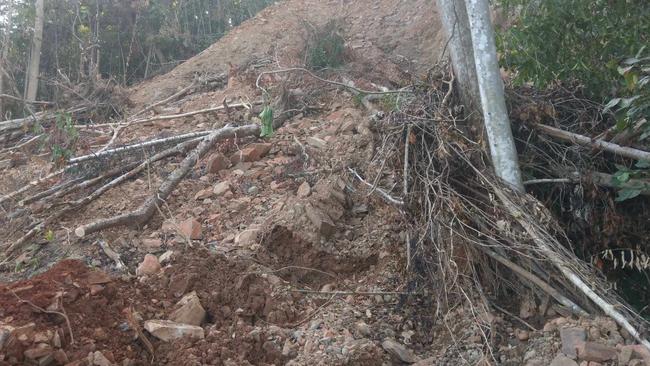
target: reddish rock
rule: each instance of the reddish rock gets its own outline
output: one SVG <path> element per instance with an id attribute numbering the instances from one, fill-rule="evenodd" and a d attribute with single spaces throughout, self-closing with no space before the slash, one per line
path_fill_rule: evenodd
<path id="1" fill-rule="evenodd" d="M 252 162 L 260 160 L 263 157 L 268 154 L 272 146 L 271 144 L 267 143 L 254 143 L 236 152 L 230 157 L 230 161 L 234 164 L 236 164 L 241 161 L 242 162 Z"/>
<path id="2" fill-rule="evenodd" d="M 311 193 L 311 188 L 308 182 L 303 182 L 299 187 L 297 191 L 297 196 L 301 198 L 305 198 L 309 196 Z"/>
<path id="3" fill-rule="evenodd" d="M 88 274 L 87 281 L 88 284 L 105 284 L 113 281 L 109 275 L 102 271 L 97 270 L 92 272 Z"/>
<path id="4" fill-rule="evenodd" d="M 202 200 L 210 198 L 214 196 L 213 190 L 209 188 L 207 188 L 197 192 L 194 197 L 195 200 Z"/>
<path id="5" fill-rule="evenodd" d="M 585 329 L 578 327 L 572 328 L 564 328 L 560 330 L 560 334 L 562 345 L 562 353 L 571 358 L 574 359 L 577 357 L 577 350 L 586 340 L 587 335 Z"/>
<path id="6" fill-rule="evenodd" d="M 91 285 L 90 288 L 90 292 L 91 296 L 94 296 L 98 294 L 104 290 L 104 286 L 100 285 Z"/>
<path id="7" fill-rule="evenodd" d="M 67 355 L 63 350 L 59 349 L 60 350 L 56 350 L 52 355 L 55 361 L 59 364 L 63 365 L 68 363 L 69 361 L 69 359 Z"/>
<path id="8" fill-rule="evenodd" d="M 144 259 L 136 269 L 136 275 L 151 275 L 156 273 L 161 270 L 161 266 L 156 256 L 155 255 L 147 254 Z"/>
<path id="9" fill-rule="evenodd" d="M 220 153 L 216 153 L 211 155 L 208 159 L 206 168 L 207 172 L 211 174 L 215 174 L 222 170 L 230 168 L 231 162 L 227 157 Z"/>
<path id="10" fill-rule="evenodd" d="M 201 225 L 198 221 L 193 218 L 189 218 L 181 223 L 179 228 L 182 234 L 192 240 L 197 240 L 202 238 L 202 229 Z"/>
<path id="11" fill-rule="evenodd" d="M 578 347 L 578 356 L 580 359 L 588 361 L 603 362 L 616 359 L 618 355 L 616 349 L 608 346 L 593 342 L 586 342 Z"/>
<path id="12" fill-rule="evenodd" d="M 231 186 L 229 182 L 227 181 L 222 181 L 214 186 L 213 189 L 213 194 L 217 196 L 222 196 L 229 192 L 231 192 Z"/>
<path id="13" fill-rule="evenodd" d="M 312 137 L 314 136 L 306 138 L 307 144 L 316 148 L 323 149 L 327 146 L 327 142 L 324 140 L 317 137 Z"/>
<path id="14" fill-rule="evenodd" d="M 34 360 L 51 355 L 54 351 L 52 347 L 48 344 L 44 343 L 40 343 L 24 351 L 24 355 L 26 359 Z"/>
<path id="15" fill-rule="evenodd" d="M 142 246 L 145 250 L 152 251 L 159 250 L 162 245 L 162 240 L 158 238 L 148 238 L 142 240 Z"/>

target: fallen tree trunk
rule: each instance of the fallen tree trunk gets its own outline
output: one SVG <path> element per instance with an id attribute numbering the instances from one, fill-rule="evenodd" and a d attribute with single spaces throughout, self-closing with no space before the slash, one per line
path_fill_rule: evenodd
<path id="1" fill-rule="evenodd" d="M 215 132 L 215 130 L 210 130 L 195 132 L 159 139 L 150 140 L 144 142 L 120 147 L 95 153 L 73 158 L 68 161 L 68 164 L 76 164 L 93 159 L 97 159 L 116 154 L 158 145 L 162 145 L 175 142 L 181 142 L 181 141 L 209 135 Z"/>
<path id="2" fill-rule="evenodd" d="M 156 211 L 156 207 L 166 199 L 181 181 L 191 170 L 202 157 L 213 147 L 216 142 L 229 138 L 235 137 L 256 136 L 260 134 L 260 125 L 247 125 L 240 127 L 226 127 L 216 131 L 205 137 L 193 151 L 183 160 L 178 168 L 171 173 L 167 180 L 160 185 L 154 194 L 147 199 L 137 210 L 120 215 L 96 221 L 79 227 L 75 229 L 75 234 L 79 237 L 83 237 L 98 231 L 111 227 L 122 225 L 141 225 L 150 219 Z"/>
<path id="3" fill-rule="evenodd" d="M 550 136 L 564 141 L 568 141 L 600 150 L 602 150 L 632 159 L 650 161 L 650 152 L 622 146 L 609 142 L 591 138 L 581 135 L 545 125 L 539 124 L 535 124 L 535 127 L 540 131 Z"/>

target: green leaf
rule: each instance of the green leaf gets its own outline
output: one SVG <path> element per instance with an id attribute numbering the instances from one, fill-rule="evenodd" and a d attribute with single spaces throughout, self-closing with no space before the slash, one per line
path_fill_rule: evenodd
<path id="1" fill-rule="evenodd" d="M 603 113 L 605 113 L 617 105 L 621 100 L 621 98 L 615 98 L 611 100 L 604 106 Z"/>
<path id="2" fill-rule="evenodd" d="M 259 117 L 261 120 L 261 137 L 270 137 L 274 133 L 273 126 L 273 111 L 271 107 L 267 105 L 260 114 Z"/>
<path id="3" fill-rule="evenodd" d="M 642 191 L 643 190 L 635 189 L 623 189 L 619 191 L 615 201 L 620 202 L 637 197 Z"/>
<path id="4" fill-rule="evenodd" d="M 630 180 L 630 172 L 626 171 L 619 171 L 615 173 L 614 177 L 615 183 L 624 183 Z"/>

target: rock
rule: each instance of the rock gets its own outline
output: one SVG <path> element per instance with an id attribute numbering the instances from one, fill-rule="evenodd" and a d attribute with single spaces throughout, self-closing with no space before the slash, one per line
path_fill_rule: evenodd
<path id="1" fill-rule="evenodd" d="M 50 355 L 54 352 L 53 348 L 48 344 L 44 343 L 38 343 L 33 347 L 26 349 L 24 353 L 25 358 L 32 360 L 36 360 Z"/>
<path id="2" fill-rule="evenodd" d="M 517 329 L 515 332 L 517 339 L 523 342 L 528 340 L 529 338 L 529 332 L 525 330 L 523 330 Z"/>
<path id="3" fill-rule="evenodd" d="M 257 195 L 258 192 L 259 194 L 259 188 L 256 186 L 251 186 L 247 191 L 248 194 L 253 195 Z"/>
<path id="4" fill-rule="evenodd" d="M 564 328 L 560 330 L 560 336 L 562 344 L 562 353 L 563 353 L 570 358 L 575 359 L 577 356 L 577 348 L 581 346 L 586 340 L 587 335 L 585 329 L 578 327 L 572 328 Z"/>
<path id="5" fill-rule="evenodd" d="M 268 154 L 272 146 L 271 144 L 267 143 L 255 143 L 249 145 L 241 150 L 236 152 L 230 157 L 230 161 L 234 164 L 236 164 L 239 162 L 252 162 L 260 160 L 263 157 Z"/>
<path id="6" fill-rule="evenodd" d="M 179 229 L 182 234 L 192 240 L 197 240 L 202 239 L 203 235 L 202 234 L 202 229 L 201 225 L 198 221 L 193 218 L 189 218 L 184 221 L 179 225 Z"/>
<path id="7" fill-rule="evenodd" d="M 148 238 L 142 240 L 142 246 L 145 250 L 150 251 L 154 251 L 159 250 L 162 245 L 162 240 L 158 238 Z"/>
<path id="8" fill-rule="evenodd" d="M 333 236 L 336 231 L 336 227 L 326 215 L 322 212 L 311 205 L 305 205 L 305 211 L 307 216 L 311 222 L 315 225 L 317 229 L 319 234 L 326 238 Z"/>
<path id="9" fill-rule="evenodd" d="M 111 366 L 112 364 L 104 355 L 103 353 L 99 351 L 95 351 L 93 355 L 93 365 L 98 366 Z"/>
<path id="10" fill-rule="evenodd" d="M 256 244 L 258 240 L 259 232 L 260 234 L 260 229 L 254 227 L 245 230 L 236 235 L 234 239 L 234 244 L 241 246 L 248 246 L 252 244 Z"/>
<path id="11" fill-rule="evenodd" d="M 300 198 L 304 198 L 308 197 L 311 193 L 311 188 L 308 182 L 303 182 L 299 187 L 297 191 L 297 196 Z"/>
<path id="12" fill-rule="evenodd" d="M 622 366 L 628 365 L 633 356 L 633 349 L 629 347 L 622 347 L 619 352 L 618 355 L 618 364 Z"/>
<path id="13" fill-rule="evenodd" d="M 204 322 L 206 316 L 206 312 L 202 306 L 198 297 L 195 291 L 193 291 L 179 300 L 177 304 L 178 308 L 170 315 L 170 320 L 171 320 L 177 323 L 181 323 L 199 326 Z"/>
<path id="14" fill-rule="evenodd" d="M 213 191 L 213 189 L 207 188 L 205 189 L 203 189 L 197 192 L 194 197 L 195 200 L 203 200 L 208 199 L 214 196 L 215 194 Z"/>
<path id="15" fill-rule="evenodd" d="M 366 337 L 371 335 L 371 330 L 369 326 L 369 325 L 362 321 L 355 323 L 355 328 L 361 335 L 366 336 Z"/>
<path id="16" fill-rule="evenodd" d="M 231 192 L 231 187 L 230 182 L 226 181 L 222 181 L 213 187 L 213 191 L 214 195 L 219 196 L 217 197 L 222 196 L 226 194 L 227 192 Z"/>
<path id="17" fill-rule="evenodd" d="M 92 271 L 88 276 L 86 282 L 91 285 L 96 284 L 104 284 L 112 282 L 112 279 L 109 275 L 102 271 L 96 270 L 97 271 Z"/>
<path id="18" fill-rule="evenodd" d="M 578 366 L 577 362 L 566 356 L 562 354 L 558 354 L 552 361 L 549 366 Z"/>
<path id="19" fill-rule="evenodd" d="M 418 362 L 419 358 L 416 356 L 409 350 L 405 347 L 399 343 L 393 340 L 387 339 L 382 342 L 382 348 L 394 357 L 398 359 L 403 362 L 411 364 Z"/>
<path id="20" fill-rule="evenodd" d="M 158 258 L 160 263 L 163 264 L 171 260 L 172 256 L 174 255 L 174 251 L 169 250 L 159 256 L 159 258 Z"/>
<path id="21" fill-rule="evenodd" d="M 55 361 L 59 364 L 65 364 L 69 362 L 68 356 L 67 355 L 63 350 L 59 349 L 60 350 L 56 350 L 52 355 Z"/>
<path id="22" fill-rule="evenodd" d="M 617 352 L 615 348 L 593 342 L 586 342 L 578 347 L 578 357 L 583 360 L 589 361 L 604 362 L 611 360 L 617 359 Z"/>
<path id="23" fill-rule="evenodd" d="M 98 294 L 104 290 L 104 286 L 100 285 L 91 285 L 90 288 L 90 295 L 93 296 L 94 296 Z"/>
<path id="24" fill-rule="evenodd" d="M 306 141 L 309 145 L 314 147 L 316 148 L 323 149 L 327 146 L 327 142 L 325 140 L 315 137 L 311 136 L 313 137 L 308 137 Z"/>
<path id="25" fill-rule="evenodd" d="M 156 273 L 161 270 L 161 266 L 156 256 L 150 254 L 146 254 L 144 259 L 136 269 L 136 275 L 140 276 L 145 275 L 151 275 Z"/>
<path id="26" fill-rule="evenodd" d="M 222 170 L 229 168 L 231 165 L 231 161 L 227 157 L 220 153 L 216 153 L 209 156 L 207 162 L 206 171 L 211 174 L 215 174 Z"/>
<path id="27" fill-rule="evenodd" d="M 144 322 L 144 328 L 150 333 L 157 338 L 164 341 L 169 341 L 185 337 L 193 339 L 204 339 L 204 332 L 203 328 L 196 326 L 178 323 L 166 320 L 149 320 Z"/>

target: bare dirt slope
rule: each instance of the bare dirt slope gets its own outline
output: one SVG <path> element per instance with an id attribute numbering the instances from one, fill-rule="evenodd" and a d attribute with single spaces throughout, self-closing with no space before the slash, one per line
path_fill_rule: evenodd
<path id="1" fill-rule="evenodd" d="M 1 278 L 15 281 L 0 285 L 0 365 L 383 365 L 547 365 L 562 354 L 561 328 L 574 328 L 609 364 L 640 365 L 642 355 L 630 344 L 633 340 L 609 319 L 571 319 L 542 304 L 510 303 L 500 312 L 464 306 L 440 310 L 439 294 L 411 292 L 406 271 L 404 218 L 400 210 L 354 178 L 351 168 L 399 198 L 394 175 L 377 173 L 377 152 L 382 143 L 368 111 L 348 92 L 301 75 L 282 75 L 262 80 L 273 93 L 285 86 L 306 96 L 282 127 L 268 139 L 229 139 L 212 150 L 166 200 L 154 218 L 141 227 L 116 227 L 79 239 L 71 233 L 79 225 L 137 208 L 180 163 L 181 157 L 150 165 L 145 173 L 109 191 L 91 203 L 49 225 L 49 238 L 35 237 L 18 257 L 2 264 Z M 305 20 L 318 25 L 342 17 L 350 60 L 341 69 L 322 74 L 326 78 L 351 81 L 365 88 L 373 88 L 373 82 L 395 88 L 423 80 L 414 75 L 438 58 L 442 44 L 432 1 L 291 1 L 280 2 L 236 29 L 207 50 L 170 72 L 131 89 L 136 109 L 166 97 L 200 77 L 228 72 L 229 80 L 176 100 L 155 113 L 174 114 L 220 105 L 224 99 L 256 101 L 262 97 L 254 82 L 258 73 L 300 64 Z M 129 126 L 118 142 L 127 143 L 235 124 L 248 124 L 259 110 L 234 109 Z M 2 238 L 9 243 L 23 234 L 20 224 L 36 222 L 53 207 L 36 202 L 24 208 L 14 205 L 1 223 L 8 226 Z M 45 162 L 33 159 L 3 172 L 3 193 L 50 171 Z M 381 99 L 373 107 L 389 113 L 394 100 Z M 172 319 L 174 331 L 154 328 Z M 482 317 L 490 327 L 478 326 L 475 317 Z M 630 356 L 623 362 L 617 359 L 622 353 Z M 107 246 L 119 255 L 119 264 Z M 227 62 L 238 65 L 232 71 Z"/>
<path id="2" fill-rule="evenodd" d="M 405 0 L 358 1 L 348 0 L 285 0 L 271 6 L 233 30 L 218 42 L 168 73 L 134 87 L 132 99 L 142 105 L 155 101 L 190 83 L 197 75 L 229 72 L 229 63 L 240 66 L 252 60 L 270 59 L 279 67 L 293 66 L 301 62 L 299 55 L 302 50 L 307 24 L 322 25 L 331 20 L 341 20 L 345 30 L 345 36 L 351 49 L 361 49 L 372 45 L 386 52 L 385 56 L 415 72 L 424 70 L 438 60 L 444 42 L 434 0 Z"/>

